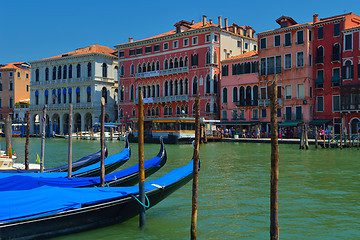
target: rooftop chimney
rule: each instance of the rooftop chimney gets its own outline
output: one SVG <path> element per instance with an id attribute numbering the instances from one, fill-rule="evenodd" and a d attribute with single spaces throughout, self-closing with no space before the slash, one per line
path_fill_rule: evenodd
<path id="1" fill-rule="evenodd" d="M 218 24 L 219 28 L 222 28 L 222 17 L 220 16 L 218 16 Z"/>
<path id="2" fill-rule="evenodd" d="M 225 30 L 228 30 L 228 18 L 224 18 L 225 24 Z"/>
<path id="3" fill-rule="evenodd" d="M 195 23 L 193 19 L 191 23 L 193 25 Z"/>
<path id="4" fill-rule="evenodd" d="M 212 24 L 212 19 L 209 19 L 210 24 Z"/>
<path id="5" fill-rule="evenodd" d="M 319 15 L 318 14 L 314 14 L 313 17 L 313 23 L 319 22 L 318 21 L 318 17 Z"/>
<path id="6" fill-rule="evenodd" d="M 206 22 L 207 16 L 205 15 L 203 15 L 203 26 L 206 26 Z"/>
<path id="7" fill-rule="evenodd" d="M 129 43 L 133 42 L 133 38 L 131 37 L 129 37 Z"/>
<path id="8" fill-rule="evenodd" d="M 237 26 L 235 25 L 233 26 L 234 30 L 234 33 L 237 34 Z"/>

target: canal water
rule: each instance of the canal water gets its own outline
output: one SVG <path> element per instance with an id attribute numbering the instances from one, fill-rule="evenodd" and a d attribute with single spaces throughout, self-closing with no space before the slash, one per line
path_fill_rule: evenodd
<path id="1" fill-rule="evenodd" d="M 360 235 L 360 153 L 356 148 L 348 149 L 316 149 L 312 145 L 309 150 L 299 150 L 297 145 L 280 145 L 279 176 L 279 223 L 281 239 L 358 239 Z M 198 214 L 198 239 L 269 239 L 270 155 L 270 144 L 244 143 L 208 143 L 200 146 L 201 167 L 199 179 Z M 122 239 L 189 239 L 190 233 L 191 199 L 191 191 L 192 183 L 188 184 L 151 209 L 146 212 L 146 227 L 144 231 L 138 230 L 138 216 L 123 223 L 95 230 L 60 237 L 56 239 L 84 239 L 101 239 L 105 240 Z M 190 162 L 192 155 L 192 145 L 167 145 L 168 161 L 164 168 L 152 176 L 151 180 Z M 67 162 L 67 141 L 63 139 L 46 139 L 45 167 L 53 167 Z M 89 141 L 73 140 L 73 159 L 76 160 L 85 155 L 98 151 L 100 145 L 99 141 Z M 37 152 L 40 156 L 40 139 L 31 139 L 30 148 L 31 162 L 35 161 Z M 13 139 L 13 144 L 18 157 L 23 160 L 25 139 Z M 159 144 L 145 144 L 145 159 L 152 158 L 159 150 Z M 123 149 L 125 142 L 107 141 L 110 154 L 115 154 Z M 135 164 L 137 160 L 137 144 L 132 144 L 132 157 L 122 168 Z M 5 139 L 0 139 L 2 150 L 5 146 Z"/>

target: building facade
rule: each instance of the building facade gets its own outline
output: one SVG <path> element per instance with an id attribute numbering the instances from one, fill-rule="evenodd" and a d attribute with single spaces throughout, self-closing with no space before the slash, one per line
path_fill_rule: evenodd
<path id="1" fill-rule="evenodd" d="M 342 60 L 341 64 L 342 68 L 342 74 L 340 88 L 341 108 L 340 112 L 344 126 L 348 129 L 348 133 L 353 134 L 358 134 L 360 127 L 359 123 L 360 121 L 360 35 L 360 27 L 354 27 L 342 31 L 344 47 L 343 48 Z"/>
<path id="2" fill-rule="evenodd" d="M 270 119 L 270 105 L 268 88 L 276 75 L 278 104 L 277 116 L 281 127 L 295 127 L 304 122 L 310 122 L 313 118 L 313 100 L 314 102 L 313 92 L 314 82 L 313 78 L 312 61 L 313 44 L 312 37 L 312 27 L 311 23 L 299 24 L 290 17 L 282 16 L 276 20 L 280 28 L 264 32 L 258 34 L 260 67 L 259 75 L 260 95 L 259 103 L 260 109 L 260 121 L 264 123 L 269 123 Z M 295 136 L 297 132 L 292 132 Z"/>
<path id="3" fill-rule="evenodd" d="M 101 113 L 101 97 L 105 97 L 106 107 L 105 121 L 117 121 L 117 87 L 118 69 L 116 56 L 113 54 L 115 50 L 108 47 L 97 45 L 93 45 L 88 47 L 80 48 L 64 54 L 31 62 L 32 69 L 30 103 L 31 123 L 31 133 L 35 132 L 39 133 L 39 120 L 41 119 L 43 106 L 47 104 L 47 126 L 46 131 L 50 133 L 64 134 L 68 134 L 69 112 L 69 104 L 73 103 L 73 132 L 89 130 L 96 123 L 100 122 L 99 118 Z"/>
<path id="4" fill-rule="evenodd" d="M 228 128 L 232 128 L 236 129 L 236 132 L 241 132 L 245 127 L 248 133 L 251 128 L 257 128 L 259 124 L 259 104 L 258 100 L 259 92 L 259 79 L 258 75 L 259 63 L 258 52 L 254 50 L 249 52 L 225 59 L 221 63 L 222 70 L 221 81 L 221 115 L 222 125 Z"/>
<path id="5" fill-rule="evenodd" d="M 15 103 L 17 103 L 21 100 L 30 98 L 30 82 L 31 68 L 29 64 L 25 62 L 19 62 L 15 63 L 4 64 L 0 65 L 0 120 L 3 120 L 9 113 L 13 121 L 19 120 L 19 115 L 14 114 Z"/>
<path id="6" fill-rule="evenodd" d="M 186 117 L 193 116 L 195 97 L 198 91 L 201 97 L 200 116 L 209 119 L 219 119 L 219 88 L 220 60 L 255 49 L 258 43 L 254 37 L 254 30 L 248 26 L 229 25 L 226 18 L 224 27 L 220 16 L 219 23 L 215 24 L 203 15 L 203 21 L 195 23 L 182 20 L 174 25 L 175 29 L 169 32 L 138 41 L 129 38 L 129 43 L 117 45 L 120 76 L 119 85 L 119 121 L 124 122 L 138 117 L 137 107 L 139 90 L 143 91 L 145 115 L 147 118 L 168 117 Z"/>

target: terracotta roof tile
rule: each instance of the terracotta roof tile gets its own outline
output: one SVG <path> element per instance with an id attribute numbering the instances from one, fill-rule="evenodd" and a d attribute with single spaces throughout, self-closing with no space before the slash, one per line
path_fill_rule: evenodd
<path id="1" fill-rule="evenodd" d="M 239 60 L 244 58 L 248 58 L 251 57 L 256 56 L 258 55 L 258 51 L 254 50 L 252 51 L 250 51 L 239 55 L 233 56 L 229 58 L 222 60 L 222 62 L 224 61 L 228 61 Z"/>
<path id="2" fill-rule="evenodd" d="M 96 53 L 114 56 L 113 54 L 115 50 L 109 47 L 98 45 L 93 45 L 89 46 L 77 49 L 73 51 L 69 52 L 59 55 L 47 58 L 41 59 L 42 60 L 52 59 L 57 58 L 72 56 L 83 55 L 92 53 Z"/>
<path id="3" fill-rule="evenodd" d="M 25 62 L 16 62 L 14 63 L 10 63 L 2 65 L 0 65 L 0 69 L 25 69 L 20 67 L 22 64 L 25 64 L 29 66 L 29 70 L 31 68 L 29 64 Z"/>

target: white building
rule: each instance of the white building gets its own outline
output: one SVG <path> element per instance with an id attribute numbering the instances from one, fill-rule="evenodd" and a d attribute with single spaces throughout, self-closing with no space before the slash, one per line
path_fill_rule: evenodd
<path id="1" fill-rule="evenodd" d="M 89 130 L 99 119 L 101 112 L 100 103 L 101 97 L 105 98 L 106 104 L 105 108 L 106 110 L 105 121 L 117 121 L 117 98 L 118 69 L 115 55 L 113 55 L 114 50 L 108 47 L 96 45 L 86 47 L 77 49 L 71 52 L 56 56 L 30 62 L 32 66 L 31 79 L 30 107 L 31 127 L 31 133 L 39 132 L 39 119 L 41 119 L 43 106 L 47 103 L 47 132 L 55 132 L 58 134 L 68 134 L 69 103 L 73 103 L 73 132 Z"/>

